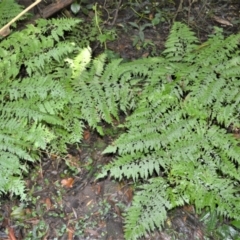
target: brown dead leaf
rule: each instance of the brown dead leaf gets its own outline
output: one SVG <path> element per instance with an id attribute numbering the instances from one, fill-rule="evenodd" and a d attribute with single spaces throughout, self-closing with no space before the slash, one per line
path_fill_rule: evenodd
<path id="1" fill-rule="evenodd" d="M 114 207 L 114 209 L 117 214 L 117 215 L 121 217 L 122 216 L 122 212 L 120 208 L 120 207 L 115 204 Z"/>
<path id="2" fill-rule="evenodd" d="M 89 140 L 90 136 L 90 131 L 89 130 L 85 130 L 83 134 L 84 141 L 85 140 Z"/>
<path id="3" fill-rule="evenodd" d="M 128 189 L 124 192 L 126 197 L 127 197 L 128 203 L 132 202 L 133 196 L 133 190 L 130 186 L 129 188 L 126 188 Z"/>
<path id="4" fill-rule="evenodd" d="M 86 206 L 88 206 L 92 204 L 93 203 L 93 199 L 92 199 L 88 202 L 87 202 Z"/>
<path id="5" fill-rule="evenodd" d="M 240 139 L 240 133 L 233 133 L 234 138 L 238 140 Z"/>
<path id="6" fill-rule="evenodd" d="M 102 191 L 102 187 L 101 184 L 98 183 L 94 185 L 93 188 L 94 191 L 96 195 L 100 195 Z"/>
<path id="7" fill-rule="evenodd" d="M 46 198 L 45 201 L 47 211 L 48 209 L 49 211 L 52 207 L 51 199 L 50 198 Z"/>
<path id="8" fill-rule="evenodd" d="M 17 240 L 15 236 L 15 235 L 14 231 L 12 227 L 8 227 L 8 234 L 9 240 Z"/>
<path id="9" fill-rule="evenodd" d="M 142 54 L 142 57 L 145 58 L 149 56 L 149 52 L 146 52 Z"/>
<path id="10" fill-rule="evenodd" d="M 7 227 L 10 223 L 9 218 L 5 218 L 2 220 L 1 227 L 6 228 L 7 228 Z"/>
<path id="11" fill-rule="evenodd" d="M 72 227 L 68 227 L 67 230 L 68 236 L 68 240 L 72 240 L 73 238 L 74 233 L 74 229 Z"/>
<path id="12" fill-rule="evenodd" d="M 33 218 L 25 220 L 26 223 L 29 223 L 33 225 L 37 225 L 38 224 L 40 220 L 37 218 Z"/>
<path id="13" fill-rule="evenodd" d="M 50 157 L 51 160 L 57 160 L 57 159 L 59 156 L 55 154 L 51 154 Z"/>
<path id="14" fill-rule="evenodd" d="M 67 162 L 66 163 L 72 167 L 78 168 L 80 164 L 79 157 L 78 156 L 74 156 L 70 154 L 67 154 L 66 160 Z"/>
<path id="15" fill-rule="evenodd" d="M 233 26 L 233 24 L 227 20 L 225 19 L 219 18 L 221 17 L 213 16 L 213 19 L 217 22 L 223 25 L 229 26 Z"/>
<path id="16" fill-rule="evenodd" d="M 85 232 L 90 234 L 91 236 L 98 237 L 99 235 L 97 231 L 92 229 L 86 229 Z"/>
<path id="17" fill-rule="evenodd" d="M 195 209 L 193 205 L 186 205 L 182 208 L 187 212 L 193 214 L 195 213 Z"/>
<path id="18" fill-rule="evenodd" d="M 72 188 L 73 187 L 74 179 L 72 178 L 66 178 L 68 179 L 63 179 L 61 180 L 61 184 L 63 187 Z"/>

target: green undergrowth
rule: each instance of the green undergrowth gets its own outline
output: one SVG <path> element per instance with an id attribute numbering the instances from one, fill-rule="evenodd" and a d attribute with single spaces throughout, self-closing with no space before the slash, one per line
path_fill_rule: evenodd
<path id="1" fill-rule="evenodd" d="M 0 193 L 9 193 L 19 195 L 22 199 L 26 199 L 24 183 L 22 176 L 28 174 L 28 162 L 34 162 L 38 160 L 41 152 L 58 154 L 66 152 L 66 144 L 75 143 L 81 141 L 83 129 L 89 115 L 85 109 L 87 105 L 84 101 L 84 96 L 73 89 L 80 90 L 75 76 L 81 70 L 81 65 L 87 64 L 91 58 L 91 50 L 88 48 L 81 52 L 80 49 L 88 46 L 90 42 L 94 41 L 100 28 L 93 22 L 84 24 L 85 27 L 80 31 L 84 21 L 73 19 L 56 19 L 48 20 L 40 19 L 33 25 L 28 25 L 24 30 L 14 32 L 0 41 L 0 84 L 1 88 L 0 95 L 0 119 L 1 123 L 0 132 Z M 5 24 L 18 14 L 21 10 L 20 6 L 13 1 L 9 1 L 9 6 L 5 0 L 0 2 L 2 16 L 1 23 Z M 89 121 L 90 125 L 96 128 L 101 117 L 96 117 L 97 113 L 93 116 L 90 116 Z M 82 57 L 87 62 L 79 64 Z M 10 5 L 12 11 L 8 10 Z M 74 58 L 80 52 L 78 57 Z M 94 121 L 91 117 L 95 117 Z"/>
<path id="2" fill-rule="evenodd" d="M 71 76 L 71 69 L 63 68 L 66 64 L 66 57 L 75 50 L 74 44 L 62 41 L 64 32 L 71 29 L 77 22 L 71 19 L 46 21 L 44 20 L 39 20 L 36 26 L 30 25 L 23 31 L 14 33 L 0 42 L 0 54 L 1 58 L 0 71 L 0 78 L 1 90 L 0 95 L 1 115 L 0 140 L 1 144 L 0 149 L 0 163 L 1 167 L 0 176 L 0 191 L 5 192 L 9 191 L 25 199 L 24 184 L 21 179 L 21 174 L 27 171 L 27 161 L 35 162 L 38 158 L 39 150 L 59 152 L 65 150 L 65 144 L 68 142 L 74 142 L 78 141 L 82 130 L 82 126 L 80 122 L 76 120 L 79 116 L 79 110 L 73 107 L 71 116 L 65 112 L 71 100 L 72 91 L 69 87 L 69 83 Z"/>
<path id="3" fill-rule="evenodd" d="M 0 3 L 0 28 L 1 28 L 6 24 L 20 13 L 23 9 L 23 7 L 18 4 L 17 4 L 15 0 L 1 0 Z M 20 20 L 25 18 L 26 15 L 25 15 L 21 17 Z M 16 26 L 16 25 L 17 24 L 13 25 Z"/>
<path id="4" fill-rule="evenodd" d="M 226 133 L 228 128 L 237 130 L 239 126 L 239 103 L 240 99 L 239 90 L 240 85 L 239 78 L 240 68 L 239 43 L 240 35 L 232 35 L 224 39 L 220 29 L 215 28 L 215 34 L 211 36 L 208 41 L 200 45 L 197 39 L 187 26 L 176 22 L 173 27 L 165 45 L 165 49 L 160 57 L 144 59 L 125 64 L 125 72 L 120 75 L 128 74 L 130 82 L 134 81 L 141 82 L 141 88 L 131 114 L 123 126 L 128 130 L 109 146 L 104 152 L 118 155 L 114 161 L 105 167 L 99 177 L 103 177 L 109 174 L 117 179 L 130 178 L 137 182 L 143 182 L 136 193 L 132 204 L 125 216 L 125 239 L 136 239 L 153 230 L 161 227 L 166 219 L 167 211 L 185 204 L 194 204 L 198 213 L 205 208 L 216 211 L 218 215 L 239 220 L 240 201 L 239 196 L 239 185 L 240 175 L 238 170 L 240 149 L 237 141 L 232 134 Z"/>
<path id="5" fill-rule="evenodd" d="M 50 20 L 38 20 L 35 26 L 29 25 L 26 29 L 12 34 L 0 42 L 0 105 L 0 193 L 9 192 L 20 196 L 22 200 L 27 199 L 22 175 L 28 171 L 28 162 L 34 162 L 39 159 L 40 151 L 62 153 L 66 151 L 66 144 L 80 142 L 86 123 L 100 134 L 104 134 L 103 123 L 115 124 L 123 113 L 127 115 L 126 122 L 118 126 L 126 131 L 103 152 L 107 154 L 115 154 L 116 158 L 109 164 L 105 166 L 98 178 L 105 177 L 109 174 L 117 179 L 130 178 L 140 185 L 134 197 L 132 205 L 125 215 L 125 239 L 136 239 L 155 229 L 163 226 L 168 211 L 184 204 L 194 204 L 198 213 L 207 208 L 221 216 L 239 221 L 240 212 L 239 184 L 240 176 L 238 167 L 240 151 L 237 140 L 226 129 L 238 130 L 240 126 L 239 116 L 240 88 L 239 73 L 240 75 L 239 35 L 232 35 L 225 39 L 220 29 L 216 28 L 214 33 L 207 42 L 200 44 L 192 31 L 183 24 L 176 22 L 173 26 L 161 56 L 125 62 L 120 59 L 109 59 L 105 53 L 92 60 L 90 48 L 81 49 L 69 32 L 79 24 L 81 20 L 67 19 L 54 19 Z"/>

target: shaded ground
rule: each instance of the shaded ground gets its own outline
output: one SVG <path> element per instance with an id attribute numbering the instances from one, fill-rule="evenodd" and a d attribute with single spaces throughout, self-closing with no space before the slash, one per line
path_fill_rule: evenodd
<path id="1" fill-rule="evenodd" d="M 134 192 L 134 184 L 130 181 L 118 183 L 110 179 L 95 181 L 95 177 L 100 168 L 111 160 L 111 156 L 103 156 L 101 153 L 105 147 L 115 139 L 118 133 L 113 127 L 105 126 L 106 137 L 102 138 L 95 133 L 87 129 L 84 134 L 84 141 L 77 146 L 69 146 L 69 152 L 64 158 L 46 153 L 42 154 L 42 162 L 36 166 L 32 166 L 33 170 L 26 178 L 26 183 L 30 197 L 28 202 L 23 203 L 7 197 L 1 199 L 0 211 L 2 222 L 0 226 L 0 239 L 4 240 L 25 239 L 57 239 L 61 240 L 82 239 L 123 240 L 123 213 L 131 203 Z M 173 19 L 188 23 L 195 31 L 201 41 L 206 40 L 208 35 L 214 32 L 213 26 L 222 26 L 227 35 L 238 32 L 240 27 L 240 19 L 239 15 L 240 7 L 239 1 L 208 1 L 203 0 L 181 5 L 181 1 L 175 1 L 175 5 L 172 1 L 146 1 L 139 3 L 124 1 L 120 2 L 112 1 L 98 1 L 98 8 L 102 15 L 103 22 L 102 27 L 108 29 L 115 29 L 116 39 L 107 43 L 107 49 L 119 54 L 123 59 L 133 59 L 155 55 L 159 55 L 164 46 Z M 205 213 L 201 216 L 197 215 L 193 206 L 186 206 L 170 213 L 163 231 L 158 231 L 146 236 L 142 239 L 238 239 L 233 236 L 240 236 L 235 229 L 229 226 L 228 221 Z M 103 51 L 102 47 L 96 43 L 91 43 L 95 55 Z M 90 9 L 85 15 L 81 10 L 77 17 L 89 19 L 93 13 Z M 154 26 L 150 25 L 153 19 L 160 22 Z M 95 3 L 93 0 L 82 6 L 87 9 L 87 4 Z"/>

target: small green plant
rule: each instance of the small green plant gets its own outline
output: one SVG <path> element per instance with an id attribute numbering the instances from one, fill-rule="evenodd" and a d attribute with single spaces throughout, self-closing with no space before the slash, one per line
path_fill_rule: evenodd
<path id="1" fill-rule="evenodd" d="M 104 218 L 102 219 L 106 218 L 107 214 L 109 213 L 111 209 L 111 205 L 105 200 L 101 200 L 98 204 L 100 209 L 99 208 L 99 212 L 101 216 L 101 218 Z"/>
<path id="2" fill-rule="evenodd" d="M 146 22 L 151 22 L 152 26 L 155 26 L 163 22 L 170 22 L 173 17 L 172 15 L 171 17 L 171 7 L 175 4 L 174 1 L 150 1 L 152 2 L 146 1 L 138 1 L 134 2 L 130 1 L 131 2 L 127 2 L 125 8 L 130 8 L 134 14 L 137 18 L 138 23 L 143 21 Z"/>
<path id="3" fill-rule="evenodd" d="M 138 32 L 136 36 L 134 37 L 133 42 L 133 46 L 136 46 L 138 48 L 142 48 L 140 47 L 146 48 L 148 44 L 149 45 L 154 45 L 150 42 L 145 40 L 144 30 L 148 27 L 152 27 L 152 24 L 147 23 L 142 25 L 139 25 L 134 22 L 129 22 L 130 25 L 137 29 Z"/>
<path id="4" fill-rule="evenodd" d="M 49 230 L 49 226 L 44 220 L 40 220 L 37 224 L 33 226 L 32 230 L 30 230 L 28 231 L 25 239 L 27 240 L 36 239 L 41 239 L 46 235 Z"/>
<path id="5" fill-rule="evenodd" d="M 77 14 L 80 10 L 81 6 L 79 2 L 80 1 L 74 1 L 71 5 L 70 7 L 72 12 L 75 14 Z"/>
<path id="6" fill-rule="evenodd" d="M 225 222 L 227 221 L 223 217 L 219 217 L 216 211 L 212 212 L 207 211 L 203 211 L 201 215 L 200 220 L 204 223 L 205 229 L 205 233 L 209 238 L 210 239 L 212 238 L 218 240 L 225 239 L 229 239 L 238 240 L 240 234 L 239 221 L 233 221 L 233 223 L 238 223 L 237 225 Z"/>
<path id="7" fill-rule="evenodd" d="M 70 7 L 71 11 L 75 14 L 79 13 L 80 11 L 86 15 L 88 15 L 90 10 L 92 10 L 93 5 L 91 2 L 90 4 L 88 0 L 75 0 L 71 5 Z"/>
<path id="8" fill-rule="evenodd" d="M 111 41 L 115 39 L 116 38 L 116 34 L 114 29 L 107 30 L 105 29 L 104 31 L 102 30 L 100 25 L 101 21 L 101 18 L 99 16 L 100 14 L 97 8 L 97 2 L 93 7 L 94 13 L 95 13 L 94 17 L 95 21 L 95 24 L 99 31 L 98 37 L 97 38 L 100 42 L 100 43 L 104 45 L 104 49 L 107 50 L 107 46 L 106 45 L 107 41 Z"/>
<path id="9" fill-rule="evenodd" d="M 97 4 L 93 5 L 94 4 L 89 4 L 85 7 L 81 7 L 81 3 L 75 2 L 74 2 L 71 8 L 74 13 L 80 10 L 81 9 L 86 15 L 90 10 L 94 12 L 94 15 L 91 21 L 82 23 L 84 22 L 81 21 L 72 28 L 71 32 L 68 33 L 67 39 L 76 43 L 80 48 L 84 48 L 90 45 L 91 42 L 98 42 L 102 45 L 103 45 L 105 50 L 107 50 L 107 42 L 110 41 L 114 40 L 116 37 L 116 32 L 114 28 L 110 29 L 107 29 L 103 27 L 101 16 L 101 11 L 98 9 Z"/>

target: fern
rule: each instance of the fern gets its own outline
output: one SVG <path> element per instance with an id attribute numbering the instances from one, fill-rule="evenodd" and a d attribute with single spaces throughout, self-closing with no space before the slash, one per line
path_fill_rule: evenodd
<path id="1" fill-rule="evenodd" d="M 15 0 L 1 0 L 0 3 L 0 28 L 2 27 L 15 17 L 21 12 L 23 8 L 18 4 L 17 4 Z M 20 19 L 24 19 L 24 16 L 20 18 Z"/>
<path id="2" fill-rule="evenodd" d="M 0 82 L 1 86 L 0 101 L 1 110 L 0 113 L 1 118 L 0 137 L 0 165 L 1 171 L 0 191 L 13 193 L 25 198 L 23 181 L 21 179 L 22 172 L 28 169 L 22 167 L 22 160 L 35 161 L 38 159 L 38 153 L 39 149 L 57 152 L 66 151 L 66 143 L 76 142 L 80 140 L 83 129 L 83 125 L 78 120 L 80 115 L 79 110 L 69 115 L 70 104 L 73 92 L 69 87 L 72 74 L 70 66 L 63 60 L 73 54 L 75 47 L 72 43 L 64 41 L 64 32 L 68 31 L 79 21 L 71 19 L 59 19 L 57 20 L 39 20 L 35 26 L 30 25 L 22 31 L 14 33 L 0 43 L 0 54 L 1 58 L 0 71 Z"/>
<path id="3" fill-rule="evenodd" d="M 53 19 L 48 21 L 41 19 L 34 25 L 28 25 L 26 29 L 12 34 L 0 42 L 0 81 L 1 89 L 0 96 L 1 116 L 0 139 L 0 167 L 4 172 L 0 177 L 0 193 L 9 191 L 14 194 L 20 195 L 23 200 L 26 196 L 22 179 L 22 172 L 28 170 L 20 167 L 26 161 L 36 161 L 39 157 L 39 150 L 61 153 L 66 151 L 66 144 L 78 142 L 81 140 L 85 121 L 102 133 L 99 123 L 104 120 L 110 123 L 112 119 L 118 117 L 118 101 L 128 95 L 128 90 L 132 88 L 127 83 L 123 91 L 123 81 L 117 83 L 112 79 L 111 66 L 116 69 L 120 62 L 119 60 L 106 67 L 105 56 L 101 56 L 90 63 L 91 57 L 88 49 L 80 49 L 79 46 L 88 47 L 85 43 L 94 40 L 90 37 L 95 36 L 97 27 L 92 30 L 92 36 L 86 35 L 83 41 L 71 36 L 71 32 L 80 27 L 81 20 L 70 19 Z M 125 109 L 129 99 L 133 102 L 131 94 L 119 108 Z M 89 82 L 89 77 L 85 77 L 86 71 L 91 65 L 92 69 L 87 75 L 93 77 L 93 82 Z M 109 93 L 112 85 L 117 89 L 113 94 Z M 17 7 L 13 1 L 8 1 L 12 8 Z M 14 159 L 14 164 L 7 163 L 10 158 Z M 7 6 L 5 1 L 1 1 L 2 7 Z M 1 8 L 3 13 L 6 9 Z M 7 167 L 4 171 L 6 162 Z"/>
<path id="4" fill-rule="evenodd" d="M 76 92 L 76 97 L 73 99 L 74 103 L 78 103 L 82 115 L 81 118 L 86 121 L 87 121 L 90 126 L 97 129 L 102 134 L 102 130 L 99 124 L 103 120 L 108 123 L 112 123 L 114 118 L 118 120 L 119 109 L 125 112 L 129 109 L 131 109 L 135 106 L 137 89 L 132 87 L 142 80 L 144 77 L 130 78 L 131 72 L 128 64 L 129 74 L 126 70 L 126 64 L 120 64 L 122 60 L 121 59 L 117 59 L 107 62 L 107 57 L 104 53 L 90 63 L 90 54 L 89 50 L 85 50 L 85 52 L 80 52 L 79 57 L 78 55 L 72 63 L 73 69 L 76 69 L 76 65 L 79 66 L 76 71 L 73 71 L 72 85 Z M 89 69 L 88 71 L 84 71 L 84 69 Z"/>
<path id="5" fill-rule="evenodd" d="M 13 192 L 25 199 L 24 184 L 21 178 L 22 173 L 27 170 L 23 161 L 37 161 L 39 149 L 57 152 L 66 152 L 66 144 L 80 141 L 85 122 L 102 134 L 101 121 L 110 123 L 119 118 L 120 111 L 129 114 L 124 125 L 128 131 L 124 133 L 111 145 L 106 149 L 104 153 L 117 153 L 118 157 L 104 168 L 99 177 L 105 177 L 109 172 L 116 178 L 131 178 L 135 181 L 144 181 L 144 185 L 140 187 L 126 216 L 125 235 L 127 239 L 136 239 L 163 225 L 168 210 L 187 203 L 195 204 L 197 211 L 207 207 L 223 216 L 239 219 L 239 192 L 238 188 L 240 177 L 238 169 L 240 151 L 237 140 L 227 133 L 226 128 L 239 128 L 239 61 L 239 35 L 233 35 L 225 39 L 218 28 L 205 44 L 199 45 L 197 39 L 188 27 L 180 23 L 175 23 L 168 38 L 165 51 L 160 57 L 139 60 L 123 63 L 121 59 L 109 60 L 104 53 L 92 61 L 90 48 L 81 49 L 75 44 L 65 39 L 64 33 L 72 29 L 79 21 L 68 19 L 49 20 L 39 20 L 36 26 L 30 25 L 23 31 L 14 33 L 0 43 L 0 79 L 1 89 L 0 96 L 1 116 L 0 133 L 0 172 L 0 192 Z"/>
<path id="6" fill-rule="evenodd" d="M 175 23 L 166 43 L 166 48 L 161 57 L 152 59 L 140 60 L 144 66 L 144 74 L 138 60 L 131 63 L 131 69 L 122 70 L 122 76 L 127 72 L 130 80 L 133 75 L 146 76 L 142 80 L 143 88 L 132 113 L 127 119 L 125 126 L 128 130 L 119 137 L 104 153 L 118 153 L 119 157 L 105 167 L 99 177 L 107 176 L 109 170 L 112 176 L 119 179 L 126 178 L 132 178 L 136 181 L 141 179 L 148 182 L 139 189 L 126 216 L 125 235 L 126 239 L 136 239 L 146 233 L 162 226 L 168 210 L 186 203 L 195 204 L 197 212 L 207 207 L 223 216 L 239 219 L 240 213 L 239 192 L 238 188 L 240 177 L 238 169 L 240 151 L 237 140 L 225 131 L 229 126 L 235 128 L 240 126 L 239 105 L 239 95 L 238 91 L 240 87 L 239 78 L 239 35 L 233 35 L 225 39 L 219 30 L 205 43 L 199 46 L 193 33 L 184 25 L 180 23 Z M 113 78 L 118 79 L 119 74 Z"/>

